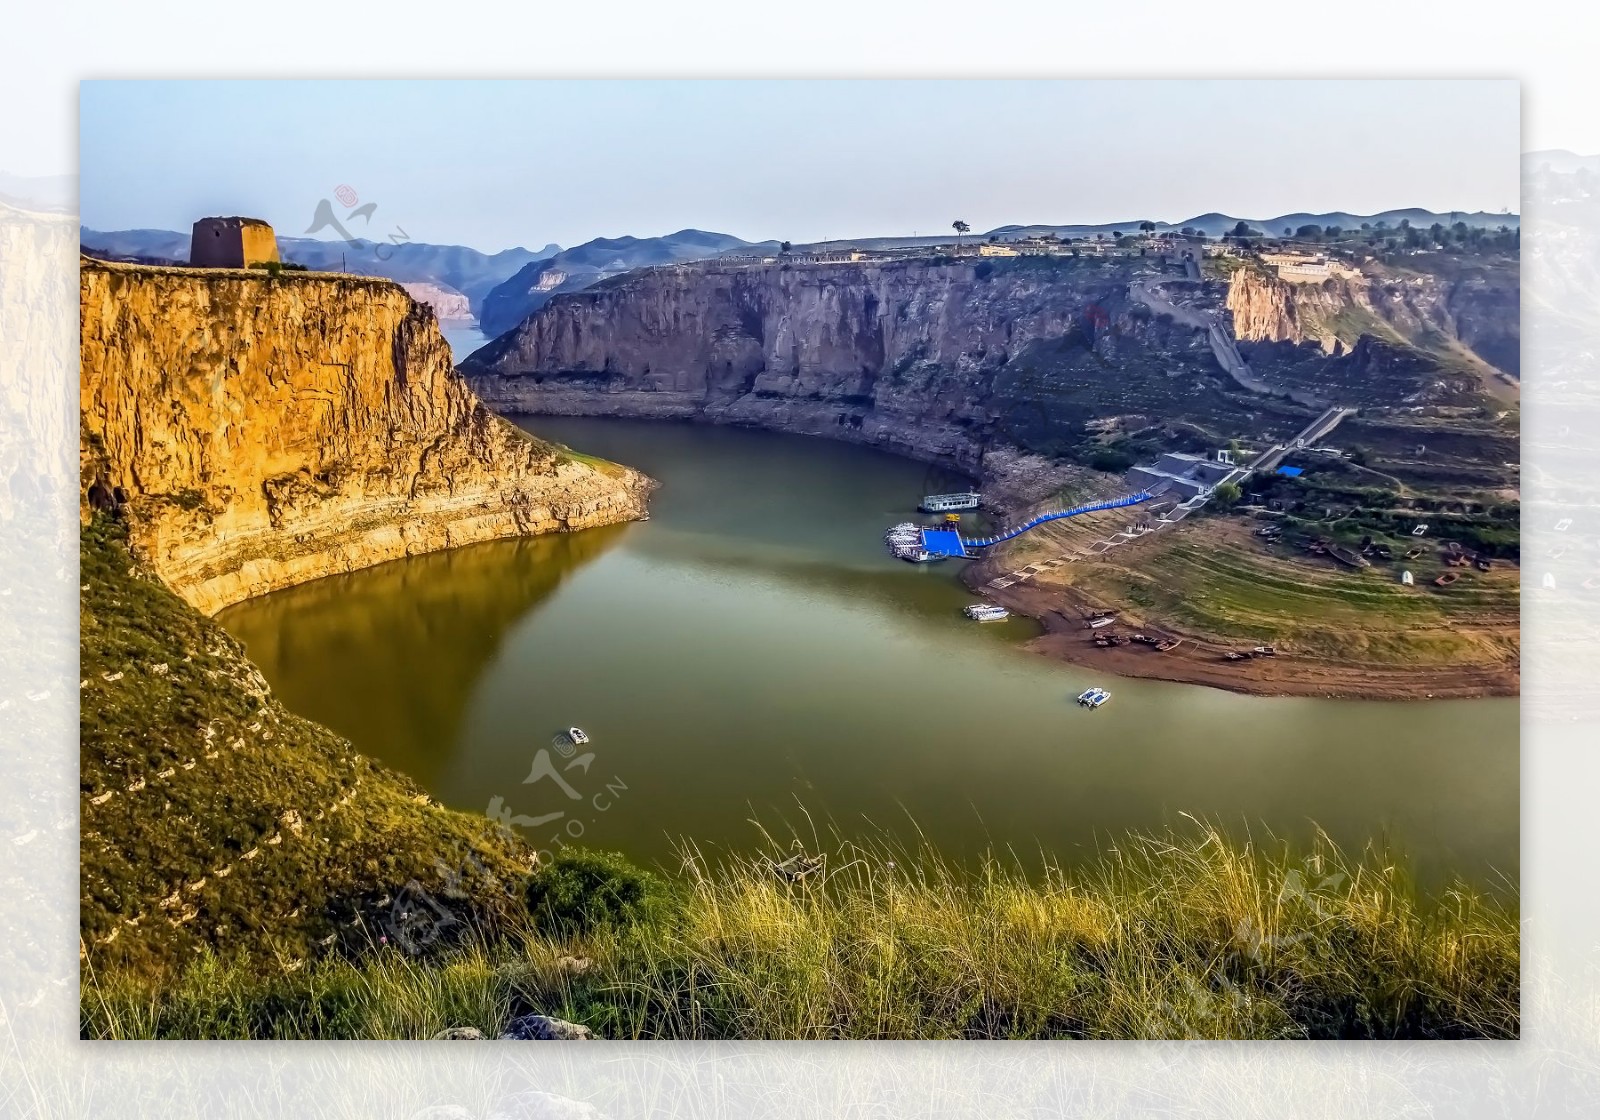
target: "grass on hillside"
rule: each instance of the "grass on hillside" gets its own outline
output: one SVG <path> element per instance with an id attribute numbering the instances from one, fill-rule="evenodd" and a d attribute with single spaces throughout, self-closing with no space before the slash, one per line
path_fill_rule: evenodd
<path id="1" fill-rule="evenodd" d="M 1225 640 L 1279 643 L 1297 653 L 1369 664 L 1420 665 L 1478 665 L 1514 662 L 1518 654 L 1519 582 L 1516 571 L 1503 565 L 1489 574 L 1468 570 L 1448 589 L 1433 588 L 1430 581 L 1444 569 L 1431 542 L 1425 556 L 1355 571 L 1293 555 L 1288 545 L 1265 546 L 1240 523 L 1204 518 L 1087 563 L 1066 565 L 1035 579 L 1042 583 L 1063 582 L 1109 604 L 1128 603 L 1141 615 L 1191 633 Z M 1399 584 L 1400 569 L 1414 570 L 1415 587 Z"/>
<path id="2" fill-rule="evenodd" d="M 85 965 L 159 977 L 176 971 L 206 951 L 247 949 L 296 967 L 328 947 L 362 945 L 386 927 L 413 879 L 444 901 L 440 920 L 491 922 L 520 910 L 518 878 L 528 872 L 528 848 L 484 818 L 441 808 L 405 778 L 369 761 L 337 734 L 282 708 L 234 638 L 183 602 L 130 555 L 123 522 L 102 513 L 81 531 L 80 928 Z"/>
<path id="3" fill-rule="evenodd" d="M 417 959 L 390 947 L 355 960 L 330 959 L 290 974 L 248 958 L 202 960 L 161 988 L 126 978 L 87 976 L 83 987 L 82 1034 L 97 1038 L 260 1037 L 427 1038 L 448 1027 L 473 1026 L 493 1037 L 513 1016 L 532 1011 L 585 1023 L 600 1037 L 620 1039 L 1055 1038 L 1510 1038 L 1519 1034 L 1519 933 L 1514 910 L 1457 887 L 1424 904 L 1401 869 L 1376 850 L 1350 859 L 1325 839 L 1297 857 L 1278 846 L 1230 842 L 1217 829 L 1202 827 L 1157 837 L 1129 838 L 1082 871 L 1048 870 L 1041 881 L 995 858 L 976 870 L 958 868 L 932 852 L 837 844 L 825 879 L 786 882 L 762 859 L 735 859 L 713 865 L 691 849 L 673 883 L 630 869 L 616 857 L 567 852 L 535 875 L 535 921 L 516 935 Z"/>

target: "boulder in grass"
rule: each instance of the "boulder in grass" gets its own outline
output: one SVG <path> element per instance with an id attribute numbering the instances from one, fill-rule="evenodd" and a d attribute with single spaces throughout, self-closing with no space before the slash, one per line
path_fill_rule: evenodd
<path id="1" fill-rule="evenodd" d="M 449 1027 L 433 1036 L 433 1040 L 485 1040 L 486 1036 L 478 1028 L 469 1026 Z"/>
<path id="2" fill-rule="evenodd" d="M 529 1041 L 534 1040 L 592 1040 L 593 1036 L 588 1027 L 552 1017 L 536 1014 L 527 1014 L 512 1020 L 500 1036 L 501 1040 Z"/>

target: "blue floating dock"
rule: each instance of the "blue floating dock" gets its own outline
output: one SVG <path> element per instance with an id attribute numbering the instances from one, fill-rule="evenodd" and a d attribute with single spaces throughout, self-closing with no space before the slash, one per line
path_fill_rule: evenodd
<path id="1" fill-rule="evenodd" d="M 933 554 L 954 557 L 967 557 L 968 555 L 959 532 L 955 530 L 935 529 L 924 529 L 922 535 L 924 548 Z"/>

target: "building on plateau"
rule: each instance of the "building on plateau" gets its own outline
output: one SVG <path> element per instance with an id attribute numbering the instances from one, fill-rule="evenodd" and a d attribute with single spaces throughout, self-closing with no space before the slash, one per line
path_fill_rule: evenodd
<path id="1" fill-rule="evenodd" d="M 1156 463 L 1134 466 L 1127 475 L 1133 484 L 1153 492 L 1180 494 L 1185 500 L 1209 494 L 1217 484 L 1232 477 L 1238 468 L 1219 456 L 1215 461 L 1199 456 L 1178 452 L 1170 452 L 1162 455 Z"/>
<path id="2" fill-rule="evenodd" d="M 189 263 L 194 267 L 217 268 L 247 268 L 257 264 L 280 261 L 273 228 L 261 219 L 234 216 L 204 218 L 194 222 Z"/>

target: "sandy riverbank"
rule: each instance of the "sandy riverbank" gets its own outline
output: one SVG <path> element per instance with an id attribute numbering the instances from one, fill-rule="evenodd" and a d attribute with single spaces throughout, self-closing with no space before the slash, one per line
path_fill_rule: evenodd
<path id="1" fill-rule="evenodd" d="M 990 600 L 1038 620 L 1047 632 L 1027 644 L 1031 651 L 1066 662 L 1103 669 L 1116 675 L 1188 683 L 1259 695 L 1332 697 L 1397 700 L 1518 696 L 1521 672 L 1515 667 L 1406 667 L 1330 662 L 1284 652 L 1274 657 L 1229 662 L 1226 652 L 1239 646 L 1186 633 L 1122 610 L 1117 625 L 1108 629 L 1127 635 L 1139 632 L 1154 636 L 1182 638 L 1181 644 L 1165 653 L 1135 642 L 1107 648 L 1096 646 L 1086 620 L 1094 609 L 1120 609 L 1125 605 L 1096 602 L 1072 588 L 1019 583 L 998 591 L 985 585 L 1003 569 L 990 560 L 971 564 L 963 574 L 964 583 Z"/>

